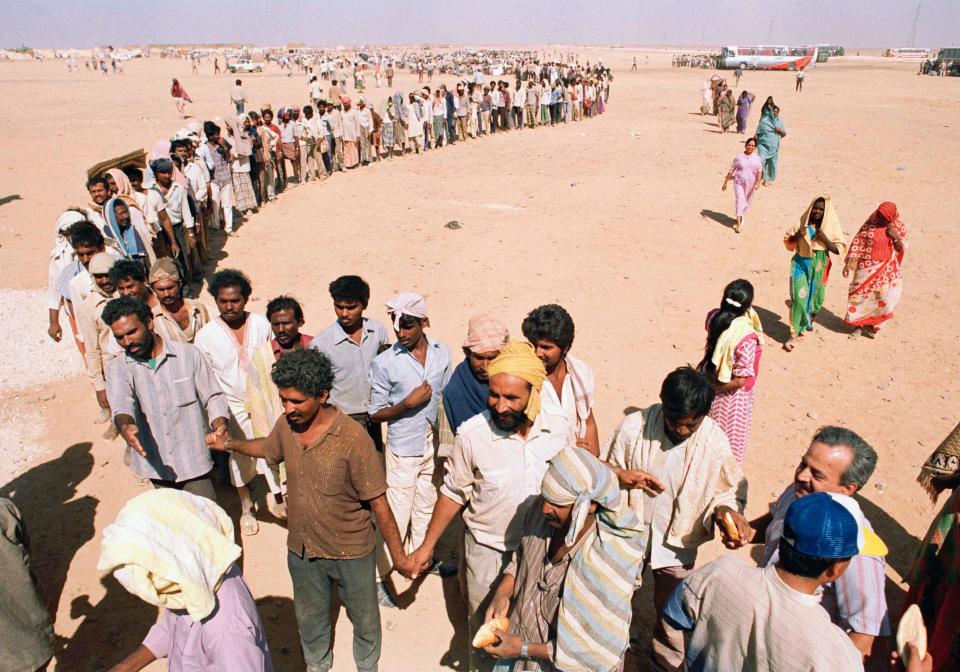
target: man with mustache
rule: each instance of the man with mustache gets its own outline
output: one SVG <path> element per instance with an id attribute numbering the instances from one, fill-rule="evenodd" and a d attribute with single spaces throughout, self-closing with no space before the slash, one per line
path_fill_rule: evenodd
<path id="1" fill-rule="evenodd" d="M 873 448 L 852 430 L 827 425 L 819 429 L 795 471 L 794 479 L 767 514 L 751 522 L 746 535 L 741 535 L 740 543 L 725 543 L 731 549 L 750 543 L 765 543 L 765 548 L 760 567 L 776 564 L 786 514 L 792 502 L 816 492 L 824 492 L 851 496 L 862 491 L 876 467 L 877 455 Z M 821 602 L 835 624 L 843 628 L 864 657 L 869 657 L 875 638 L 891 635 L 885 592 L 885 561 L 882 555 L 863 555 L 854 556 L 847 570 L 842 576 L 824 585 Z M 872 530 L 869 522 L 864 519 L 866 527 Z"/>
<path id="2" fill-rule="evenodd" d="M 377 320 L 364 315 L 370 296 L 370 286 L 360 277 L 353 274 L 339 277 L 330 283 L 329 290 L 337 320 L 315 337 L 309 346 L 323 353 L 330 359 L 334 370 L 334 380 L 331 392 L 331 402 L 366 428 L 378 450 L 383 451 L 381 424 L 371 421 L 367 411 L 371 396 L 370 369 L 373 360 L 382 352 L 390 348 L 389 336 L 385 326 Z"/>
<path id="3" fill-rule="evenodd" d="M 137 296 L 125 296 L 108 302 L 101 317 L 125 352 L 109 368 L 107 374 L 107 392 L 114 414 L 115 423 L 129 449 L 129 464 L 139 477 L 151 480 L 155 487 L 173 487 L 215 500 L 214 488 L 209 476 L 213 464 L 204 440 L 206 434 L 204 416 L 211 418 L 210 427 L 225 431 L 229 412 L 224 394 L 204 357 L 190 344 L 164 339 L 153 331 L 154 321 L 150 308 Z"/>
<path id="4" fill-rule="evenodd" d="M 403 550 L 400 533 L 386 498 L 387 485 L 382 463 L 366 430 L 329 402 L 334 376 L 329 358 L 313 349 L 299 349 L 282 356 L 273 366 L 270 379 L 277 386 L 283 413 L 267 437 L 250 440 L 232 439 L 223 428 L 206 436 L 209 447 L 241 453 L 254 458 L 265 458 L 270 465 L 285 463 L 288 477 L 288 545 L 287 562 L 294 589 L 294 604 L 308 670 L 329 670 L 333 664 L 331 610 L 334 583 L 352 623 L 354 660 L 359 671 L 375 672 L 381 649 L 381 626 L 375 572 L 377 550 L 372 514 L 398 568 L 407 573 L 408 560 Z"/>
<path id="5" fill-rule="evenodd" d="M 375 358 L 370 369 L 371 397 L 368 410 L 372 422 L 388 422 L 385 462 L 388 479 L 387 500 L 409 549 L 418 547 L 423 541 L 433 507 L 437 500 L 437 488 L 433 481 L 438 442 L 437 421 L 440 397 L 450 377 L 451 356 L 447 346 L 427 336 L 425 329 L 430 325 L 425 298 L 413 292 L 403 292 L 386 303 L 398 342 Z M 380 604 L 389 607 L 396 606 L 389 583 L 390 563 L 385 549 L 378 564 Z"/>
<path id="6" fill-rule="evenodd" d="M 565 448 L 575 445 L 574 431 L 567 418 L 541 410 L 540 393 L 547 373 L 530 343 L 513 341 L 502 346 L 497 357 L 487 367 L 489 386 L 485 411 L 460 425 L 453 449 L 447 459 L 443 485 L 422 545 L 410 557 L 418 573 L 430 567 L 433 552 L 441 535 L 455 516 L 462 513 L 465 529 L 460 557 L 462 565 L 460 571 L 461 591 L 469 606 L 469 638 L 481 627 L 492 590 L 519 545 L 523 520 L 528 508 L 535 503 L 550 460 Z M 471 651 L 470 670 L 490 670 L 495 662 L 481 652 Z"/>
<path id="7" fill-rule="evenodd" d="M 93 281 L 92 290 L 74 307 L 78 330 L 83 340 L 84 346 L 83 356 L 88 378 L 94 389 L 98 403 L 101 409 L 101 415 L 110 413 L 106 382 L 106 374 L 109 366 L 117 355 L 118 350 L 110 335 L 110 328 L 102 318 L 104 308 L 108 301 L 116 296 L 116 286 L 109 273 L 117 259 L 105 252 L 97 252 L 89 261 L 87 270 Z M 110 425 L 104 434 L 104 438 L 111 440 L 117 436 L 116 428 Z"/>
<path id="8" fill-rule="evenodd" d="M 219 315 L 197 332 L 194 342 L 207 360 L 226 396 L 230 411 L 232 436 L 254 438 L 247 401 L 246 386 L 251 357 L 259 345 L 270 342 L 272 335 L 270 323 L 264 316 L 246 311 L 246 305 L 252 293 L 252 286 L 246 275 L 236 269 L 225 269 L 214 274 L 208 284 L 208 290 L 215 300 Z M 281 494 L 281 488 L 274 475 L 263 460 L 254 460 L 242 455 L 230 455 L 229 468 L 231 482 L 237 490 L 241 505 L 240 530 L 245 535 L 255 535 L 259 530 L 249 485 L 258 474 L 263 474 L 271 495 Z"/>
<path id="9" fill-rule="evenodd" d="M 173 259 L 168 256 L 159 259 L 151 266 L 148 279 L 150 287 L 158 300 L 158 305 L 153 307 L 154 325 L 157 333 L 166 339 L 192 343 L 197 332 L 210 320 L 207 308 L 199 301 L 183 297 L 183 284 L 179 268 Z"/>

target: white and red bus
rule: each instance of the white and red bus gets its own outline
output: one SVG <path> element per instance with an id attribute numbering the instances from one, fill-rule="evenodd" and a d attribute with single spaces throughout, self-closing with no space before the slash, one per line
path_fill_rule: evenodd
<path id="1" fill-rule="evenodd" d="M 795 70 L 813 67 L 816 62 L 818 49 L 814 46 L 804 47 L 795 47 L 762 45 L 754 47 L 748 47 L 726 46 L 722 48 L 719 64 L 719 68 L 730 69 L 742 68 L 746 69 Z"/>
<path id="2" fill-rule="evenodd" d="M 893 49 L 888 49 L 882 54 L 886 57 L 907 58 L 915 58 L 926 59 L 930 57 L 930 49 L 914 48 L 895 48 Z"/>

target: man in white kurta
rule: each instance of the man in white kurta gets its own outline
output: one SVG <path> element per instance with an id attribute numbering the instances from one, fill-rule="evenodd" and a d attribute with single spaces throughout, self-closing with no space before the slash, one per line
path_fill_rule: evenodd
<path id="1" fill-rule="evenodd" d="M 226 285 L 217 282 L 218 273 L 211 282 L 211 290 L 217 301 L 221 314 L 203 327 L 196 335 L 194 344 L 204 355 L 226 396 L 230 412 L 229 433 L 236 439 L 253 439 L 254 435 L 247 405 L 246 383 L 252 355 L 259 346 L 270 341 L 273 336 L 269 321 L 263 315 L 247 313 L 242 331 L 242 342 L 224 319 L 224 310 L 220 299 L 231 290 L 237 289 L 236 285 Z M 264 475 L 272 496 L 281 493 L 281 486 L 265 461 L 231 452 L 229 462 L 231 482 L 237 489 L 241 499 L 241 531 L 245 534 L 256 534 L 258 526 L 252 510 L 253 506 L 247 485 L 259 473 Z M 236 274 L 245 281 L 242 275 L 235 271 L 227 270 L 220 273 Z M 242 312 L 249 295 L 247 291 L 241 309 Z"/>

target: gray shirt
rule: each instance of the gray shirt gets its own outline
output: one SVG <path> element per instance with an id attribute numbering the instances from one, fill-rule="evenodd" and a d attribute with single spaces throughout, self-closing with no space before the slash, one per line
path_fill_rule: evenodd
<path id="1" fill-rule="evenodd" d="M 224 394 L 202 354 L 191 344 L 163 340 L 162 351 L 154 361 L 154 367 L 125 353 L 114 361 L 107 371 L 107 393 L 115 418 L 122 414 L 133 417 L 139 430 L 138 439 L 146 454 L 146 459 L 128 447 L 129 464 L 140 477 L 179 482 L 202 476 L 212 470 L 212 459 L 204 440 L 207 429 L 206 419 L 229 418 L 229 411 Z"/>
<path id="2" fill-rule="evenodd" d="M 358 414 L 366 412 L 371 396 L 371 389 L 369 375 L 371 364 L 380 352 L 390 347 L 387 331 L 383 324 L 376 320 L 363 317 L 361 343 L 357 344 L 344 330 L 338 320 L 314 338 L 309 347 L 323 353 L 331 360 L 334 372 L 334 381 L 330 396 L 331 402 L 347 414 Z"/>

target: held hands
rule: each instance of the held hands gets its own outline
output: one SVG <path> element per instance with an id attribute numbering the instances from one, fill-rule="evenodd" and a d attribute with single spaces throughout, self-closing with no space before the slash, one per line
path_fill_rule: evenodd
<path id="1" fill-rule="evenodd" d="M 484 648 L 487 653 L 497 658 L 501 659 L 518 658 L 521 652 L 522 640 L 518 637 L 501 631 L 494 626 L 491 631 L 499 639 L 498 643 Z"/>
<path id="2" fill-rule="evenodd" d="M 205 436 L 205 442 L 208 448 L 222 451 L 226 451 L 225 443 L 228 437 L 226 425 L 220 425 L 219 427 Z"/>
<path id="3" fill-rule="evenodd" d="M 737 511 L 725 505 L 721 505 L 716 508 L 714 513 L 715 523 L 719 530 L 721 535 L 721 540 L 724 546 L 729 549 L 734 550 L 746 545 L 752 541 L 756 532 L 743 515 Z M 736 529 L 738 539 L 734 537 L 724 521 L 725 516 L 732 520 Z"/>
<path id="4" fill-rule="evenodd" d="M 664 490 L 664 485 L 649 473 L 641 469 L 637 469 L 631 470 L 623 469 L 617 471 L 617 477 L 622 489 L 640 489 L 650 496 L 655 496 Z"/>
<path id="5" fill-rule="evenodd" d="M 139 431 L 137 425 L 133 422 L 126 424 L 120 429 L 120 434 L 129 447 L 136 451 L 140 456 L 145 458 L 146 454 L 139 440 L 138 435 Z"/>
<path id="6" fill-rule="evenodd" d="M 433 555 L 432 550 L 428 549 L 421 545 L 406 557 L 407 564 L 403 567 L 398 564 L 397 568 L 400 573 L 407 578 L 412 580 L 429 570 L 433 560 Z"/>
<path id="7" fill-rule="evenodd" d="M 432 396 L 432 388 L 425 379 L 421 384 L 409 393 L 402 403 L 405 409 L 411 409 L 416 408 L 428 402 Z"/>

